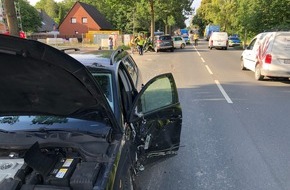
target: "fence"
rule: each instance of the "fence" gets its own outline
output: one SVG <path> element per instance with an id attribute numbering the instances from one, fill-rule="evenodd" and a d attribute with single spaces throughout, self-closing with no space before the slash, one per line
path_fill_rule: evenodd
<path id="1" fill-rule="evenodd" d="M 28 36 L 29 39 L 37 40 L 51 45 L 74 45 L 78 44 L 85 45 L 89 45 L 97 47 L 99 49 L 108 49 L 108 42 L 109 36 L 113 38 L 114 49 L 115 48 L 119 46 L 125 45 L 127 46 L 129 44 L 131 35 L 129 34 L 122 35 L 120 34 L 104 34 L 88 33 L 79 35 L 57 35 L 55 36 L 48 33 L 39 33 L 37 34 L 33 34 Z"/>

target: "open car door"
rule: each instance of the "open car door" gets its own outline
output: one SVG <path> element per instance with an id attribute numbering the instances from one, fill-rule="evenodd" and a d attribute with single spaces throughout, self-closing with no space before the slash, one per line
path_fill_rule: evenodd
<path id="1" fill-rule="evenodd" d="M 158 156 L 164 156 L 170 154 L 176 154 L 179 147 L 182 122 L 182 110 L 179 101 L 176 85 L 172 73 L 166 73 L 153 78 L 144 86 L 136 98 L 133 104 L 133 109 L 131 109 L 130 118 L 131 127 L 136 131 L 135 141 L 137 144 L 140 156 L 147 158 Z"/>

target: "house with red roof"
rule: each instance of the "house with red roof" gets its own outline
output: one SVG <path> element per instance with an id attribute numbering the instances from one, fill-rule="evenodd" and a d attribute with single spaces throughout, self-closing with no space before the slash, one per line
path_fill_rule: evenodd
<path id="1" fill-rule="evenodd" d="M 61 36 L 77 36 L 88 33 L 88 31 L 114 30 L 112 26 L 106 19 L 94 6 L 84 3 L 77 1 L 73 6 L 59 26 L 59 31 Z"/>

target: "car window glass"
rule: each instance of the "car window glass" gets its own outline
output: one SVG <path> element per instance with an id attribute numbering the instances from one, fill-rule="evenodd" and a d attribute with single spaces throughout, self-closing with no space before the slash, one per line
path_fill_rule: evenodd
<path id="1" fill-rule="evenodd" d="M 137 67 L 135 63 L 128 57 L 129 58 L 124 59 L 123 62 L 124 65 L 128 72 L 128 73 L 132 79 L 133 82 L 135 86 L 137 85 L 138 75 Z"/>
<path id="2" fill-rule="evenodd" d="M 160 36 L 160 40 L 171 40 L 171 36 Z"/>
<path id="3" fill-rule="evenodd" d="M 119 88 L 121 96 L 121 101 L 122 111 L 125 117 L 129 112 L 129 110 L 131 106 L 133 100 L 132 99 L 132 93 L 133 89 L 131 85 L 130 78 L 129 80 L 128 76 L 125 71 L 121 66 L 118 72 L 119 78 Z"/>
<path id="4" fill-rule="evenodd" d="M 126 91 L 130 91 L 132 90 L 132 86 L 130 82 L 130 80 L 127 74 L 123 69 L 122 67 L 121 69 L 119 69 L 118 73 L 121 81 Z"/>
<path id="5" fill-rule="evenodd" d="M 254 45 L 256 41 L 256 39 L 254 39 L 250 44 L 247 49 L 252 50 Z"/>
<path id="6" fill-rule="evenodd" d="M 107 100 L 110 105 L 112 109 L 113 111 L 114 109 L 114 104 L 113 100 L 114 100 L 113 96 L 112 79 L 112 75 L 109 73 L 92 73 L 92 74 L 95 78 L 101 87 Z"/>
<path id="7" fill-rule="evenodd" d="M 174 92 L 172 89 L 171 83 L 169 79 L 167 78 L 159 78 L 151 84 L 148 87 L 144 92 L 141 97 L 139 102 L 138 103 L 137 108 L 138 112 L 144 113 L 144 114 L 152 111 L 169 105 L 173 103 Z"/>

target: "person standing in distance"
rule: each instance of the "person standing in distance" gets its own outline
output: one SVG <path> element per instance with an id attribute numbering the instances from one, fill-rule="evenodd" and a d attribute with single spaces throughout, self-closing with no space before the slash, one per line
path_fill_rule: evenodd
<path id="1" fill-rule="evenodd" d="M 143 36 L 141 35 L 139 35 L 137 41 L 138 51 L 139 49 L 139 55 L 143 55 L 143 47 L 145 43 L 145 40 Z"/>
<path id="2" fill-rule="evenodd" d="M 198 44 L 198 37 L 199 39 L 198 33 L 194 33 L 194 37 L 193 35 L 194 41 L 194 45 L 197 46 Z"/>
<path id="3" fill-rule="evenodd" d="M 112 37 L 109 37 L 108 43 L 110 51 L 111 50 L 113 49 L 113 41 Z"/>

